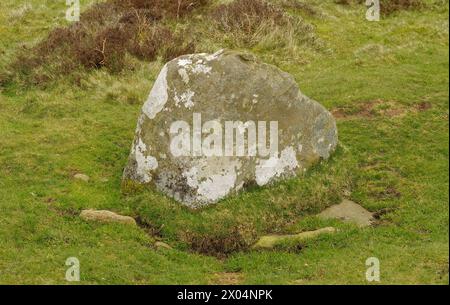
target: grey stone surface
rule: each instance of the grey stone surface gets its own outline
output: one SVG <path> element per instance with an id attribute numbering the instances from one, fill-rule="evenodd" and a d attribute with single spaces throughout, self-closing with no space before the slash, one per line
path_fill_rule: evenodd
<path id="1" fill-rule="evenodd" d="M 107 223 L 120 223 L 132 225 L 137 225 L 135 220 L 131 217 L 127 216 L 123 216 L 110 211 L 102 210 L 83 210 L 80 215 L 80 217 L 84 220 L 89 221 L 93 221 Z"/>
<path id="2" fill-rule="evenodd" d="M 345 199 L 340 204 L 332 206 L 328 208 L 319 214 L 319 217 L 325 219 L 337 219 L 342 220 L 348 222 L 354 223 L 361 227 L 366 227 L 372 225 L 374 219 L 373 214 L 365 209 L 361 206 L 354 202 Z"/>
<path id="3" fill-rule="evenodd" d="M 338 144 L 338 134 L 334 118 L 323 106 L 302 94 L 292 76 L 273 66 L 262 63 L 252 55 L 223 50 L 213 54 L 196 54 L 183 56 L 169 62 L 163 67 L 143 108 L 139 118 L 135 136 L 128 162 L 123 177 L 123 186 L 144 185 L 155 188 L 182 203 L 193 208 L 214 203 L 252 184 L 263 186 L 275 181 L 303 173 L 312 165 L 322 159 L 328 159 Z M 193 124 L 195 114 L 200 114 L 202 123 L 213 122 L 216 129 L 209 129 L 203 124 L 203 140 L 209 136 L 208 131 L 222 130 L 225 135 L 225 121 L 243 122 L 235 131 L 248 139 L 250 123 L 267 122 L 267 140 L 274 134 L 270 132 L 270 122 L 278 122 L 278 153 L 269 155 L 251 154 L 247 144 L 245 156 L 237 154 L 225 156 L 217 154 L 204 156 L 205 149 L 200 145 L 201 154 L 194 156 L 197 147 L 193 139 L 189 145 L 191 155 L 175 156 L 170 148 L 174 137 L 170 127 L 176 121 L 184 121 L 190 123 L 191 129 L 187 132 L 181 131 L 179 136 L 192 140 L 195 128 Z M 226 151 L 226 139 L 217 147 L 218 141 L 210 141 L 211 147 Z M 255 126 L 259 137 L 259 127 Z M 270 141 L 264 143 L 269 147 Z"/>

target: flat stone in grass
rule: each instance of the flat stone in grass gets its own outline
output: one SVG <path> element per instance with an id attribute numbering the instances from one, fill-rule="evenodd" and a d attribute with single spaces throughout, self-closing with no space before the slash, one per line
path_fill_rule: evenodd
<path id="1" fill-rule="evenodd" d="M 372 225 L 374 219 L 373 214 L 354 202 L 345 199 L 340 204 L 329 207 L 318 215 L 320 218 L 327 219 L 338 219 L 343 221 L 348 222 L 354 223 L 361 227 L 366 227 Z"/>
<path id="2" fill-rule="evenodd" d="M 155 242 L 154 246 L 158 249 L 163 249 L 170 250 L 174 249 L 171 246 L 166 243 L 160 241 L 156 241 L 158 242 Z"/>
<path id="3" fill-rule="evenodd" d="M 80 180 L 85 182 L 89 182 L 90 178 L 90 177 L 84 174 L 78 173 L 79 174 L 75 174 L 73 177 L 77 180 Z"/>
<path id="4" fill-rule="evenodd" d="M 119 223 L 131 225 L 136 225 L 136 220 L 131 217 L 127 216 L 123 216 L 110 211 L 102 210 L 83 210 L 80 215 L 81 218 L 87 221 L 93 221 L 107 223 Z"/>
<path id="5" fill-rule="evenodd" d="M 336 229 L 332 227 L 328 227 L 320 229 L 313 231 L 309 231 L 296 234 L 288 235 L 269 235 L 261 237 L 258 241 L 252 248 L 255 249 L 272 249 L 278 245 L 285 242 L 299 242 L 317 237 L 320 235 L 325 234 L 335 233 Z"/>
<path id="6" fill-rule="evenodd" d="M 220 51 L 214 54 L 196 54 L 182 56 L 167 63 L 160 72 L 139 117 L 135 137 L 123 176 L 123 188 L 127 190 L 138 190 L 143 185 L 156 189 L 190 207 L 200 207 L 214 203 L 250 185 L 264 186 L 276 181 L 301 174 L 321 159 L 328 159 L 337 146 L 338 134 L 334 118 L 323 106 L 303 94 L 292 76 L 275 67 L 261 62 L 252 55 L 230 51 Z"/>

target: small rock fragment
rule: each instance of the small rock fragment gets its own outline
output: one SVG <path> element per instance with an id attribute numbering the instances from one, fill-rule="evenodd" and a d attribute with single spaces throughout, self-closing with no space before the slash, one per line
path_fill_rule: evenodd
<path id="1" fill-rule="evenodd" d="M 173 249 L 171 246 L 163 242 L 159 241 L 155 242 L 154 246 L 159 249 L 161 248 L 170 250 Z"/>
<path id="2" fill-rule="evenodd" d="M 136 220 L 131 217 L 127 216 L 123 216 L 110 211 L 102 210 L 83 210 L 80 215 L 81 218 L 87 221 L 95 221 L 107 223 L 121 223 L 125 224 L 136 225 Z"/>
<path id="3" fill-rule="evenodd" d="M 348 222 L 354 223 L 361 227 L 366 227 L 372 225 L 374 219 L 373 214 L 365 209 L 361 206 L 354 202 L 345 199 L 340 204 L 329 207 L 318 215 L 320 218 L 327 219 L 338 219 L 343 221 Z"/>
<path id="4" fill-rule="evenodd" d="M 314 238 L 322 234 L 329 233 L 335 233 L 336 229 L 332 227 L 328 227 L 320 229 L 313 231 L 309 231 L 291 235 L 269 235 L 261 237 L 259 241 L 251 248 L 256 249 L 272 249 L 277 245 L 283 242 L 290 241 L 302 241 L 308 239 Z"/>
<path id="5" fill-rule="evenodd" d="M 90 179 L 90 177 L 84 174 L 77 173 L 79 174 L 75 174 L 74 177 L 75 179 L 80 180 L 86 182 L 88 182 Z"/>

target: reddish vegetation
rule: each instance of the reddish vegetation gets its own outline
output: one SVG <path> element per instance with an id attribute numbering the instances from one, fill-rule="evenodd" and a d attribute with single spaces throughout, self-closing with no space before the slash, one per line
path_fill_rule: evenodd
<path id="1" fill-rule="evenodd" d="M 286 0 L 277 6 L 262 0 L 236 0 L 227 4 L 211 6 L 212 0 L 109 0 L 109 1 L 95 4 L 82 14 L 79 22 L 53 30 L 44 40 L 31 49 L 24 49 L 9 69 L 12 73 L 5 73 L 5 77 L 0 76 L 0 82 L 6 82 L 8 78 L 16 76 L 28 83 L 41 84 L 60 76 L 68 75 L 81 68 L 86 70 L 105 68 L 114 74 L 130 67 L 130 56 L 147 61 L 154 61 L 160 56 L 164 62 L 182 55 L 196 52 L 196 43 L 198 39 L 195 34 L 196 23 L 189 21 L 195 11 L 205 10 L 205 15 L 211 23 L 212 33 L 218 31 L 225 35 L 232 33 L 234 41 L 242 42 L 247 47 L 259 42 L 263 35 L 272 33 L 276 27 L 291 30 L 297 35 L 293 40 L 310 43 L 316 45 L 312 27 L 308 24 L 294 21 L 295 18 L 288 15 L 283 8 L 300 9 L 309 14 L 313 14 L 314 10 L 311 6 L 292 0 Z"/>
<path id="2" fill-rule="evenodd" d="M 114 0 L 114 4 L 118 7 L 122 9 L 129 10 L 145 10 L 149 16 L 156 20 L 164 18 L 179 18 L 184 16 L 188 14 L 197 8 L 208 5 L 209 0 Z"/>
<path id="3" fill-rule="evenodd" d="M 371 101 L 360 103 L 357 109 L 348 109 L 344 107 L 333 109 L 332 113 L 335 118 L 340 119 L 359 118 L 357 117 L 366 118 L 372 118 L 378 116 L 391 118 L 396 117 L 400 117 L 408 113 L 412 113 L 426 111 L 432 108 L 432 104 L 428 102 L 421 102 L 413 106 L 408 107 L 397 102 L 391 101 L 384 101 L 380 99 Z"/>
<path id="4" fill-rule="evenodd" d="M 387 102 L 379 99 L 376 100 L 360 103 L 357 109 L 346 109 L 345 107 L 341 108 L 334 109 L 332 112 L 335 118 L 340 119 L 350 118 L 357 117 L 361 117 L 370 118 L 378 116 L 391 117 L 397 117 L 403 115 L 407 110 L 399 104 L 394 102 Z"/>
<path id="5" fill-rule="evenodd" d="M 423 6 L 423 1 L 421 0 L 381 0 L 380 5 L 382 14 L 388 15 L 392 13 L 397 11 L 415 9 L 419 8 Z"/>
<path id="6" fill-rule="evenodd" d="M 189 232 L 184 232 L 181 239 L 189 244 L 193 251 L 204 254 L 221 257 L 224 257 L 236 251 L 247 249 L 256 239 L 256 233 L 255 228 L 251 225 L 240 225 L 235 227 L 224 229 L 226 228 L 210 228 L 214 232 L 208 234 Z"/>
<path id="7" fill-rule="evenodd" d="M 165 20 L 172 18 L 183 18 L 195 9 L 206 5 L 209 0 L 178 0 L 174 1 L 160 0 L 112 0 L 105 3 L 95 4 L 80 17 L 81 21 L 64 28 L 58 28 L 52 31 L 46 39 L 30 50 L 24 50 L 12 67 L 14 71 L 32 76 L 32 82 L 37 83 L 45 82 L 55 74 L 67 74 L 80 66 L 90 69 L 106 68 L 113 72 L 119 72 L 124 69 L 126 56 L 127 53 L 144 60 L 153 61 L 158 56 L 162 56 L 164 60 L 169 60 L 183 54 L 195 52 L 195 46 L 192 40 L 181 31 L 175 32 L 165 25 Z"/>
<path id="8" fill-rule="evenodd" d="M 428 110 L 432 108 L 432 104 L 429 102 L 423 102 L 419 103 L 416 107 L 419 111 L 424 111 Z"/>

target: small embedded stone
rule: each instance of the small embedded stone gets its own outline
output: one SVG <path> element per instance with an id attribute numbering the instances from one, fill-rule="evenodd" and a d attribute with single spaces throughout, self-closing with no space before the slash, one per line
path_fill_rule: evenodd
<path id="1" fill-rule="evenodd" d="M 345 199 L 340 204 L 332 206 L 328 208 L 319 214 L 319 218 L 328 219 L 336 219 L 356 224 L 360 227 L 364 227 L 371 226 L 374 220 L 373 214 L 356 203 L 349 200 Z"/>
<path id="2" fill-rule="evenodd" d="M 325 234 L 335 233 L 336 229 L 332 227 L 328 227 L 320 229 L 313 231 L 308 231 L 296 234 L 288 235 L 269 235 L 261 237 L 257 243 L 251 248 L 256 249 L 272 249 L 278 245 L 285 242 L 292 242 L 290 241 L 300 242 L 305 240 L 314 238 L 320 235 Z"/>
<path id="3" fill-rule="evenodd" d="M 156 241 L 158 242 L 155 242 L 154 246 L 158 249 L 165 249 L 169 250 L 174 249 L 171 246 L 166 243 L 160 241 Z"/>
<path id="4" fill-rule="evenodd" d="M 73 177 L 78 180 L 80 180 L 85 182 L 89 182 L 90 178 L 90 177 L 84 174 L 77 173 L 79 174 L 75 174 Z"/>
<path id="5" fill-rule="evenodd" d="M 80 215 L 80 217 L 84 220 L 89 221 L 93 221 L 105 223 L 119 223 L 131 225 L 136 225 L 136 222 L 134 218 L 127 216 L 120 215 L 110 211 L 104 210 L 83 210 Z"/>

